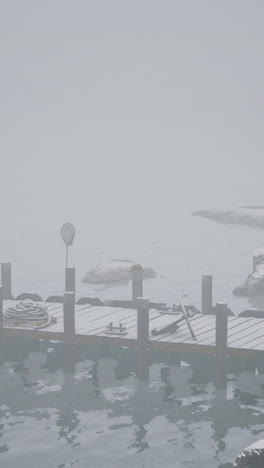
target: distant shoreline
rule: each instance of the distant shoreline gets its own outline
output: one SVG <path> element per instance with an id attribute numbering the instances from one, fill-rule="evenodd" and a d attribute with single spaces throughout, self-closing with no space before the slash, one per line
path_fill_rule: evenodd
<path id="1" fill-rule="evenodd" d="M 192 212 L 193 216 L 197 216 L 215 220 L 222 223 L 244 225 L 257 228 L 264 229 L 264 206 L 252 206 L 248 207 L 242 207 L 231 209 L 209 209 Z"/>

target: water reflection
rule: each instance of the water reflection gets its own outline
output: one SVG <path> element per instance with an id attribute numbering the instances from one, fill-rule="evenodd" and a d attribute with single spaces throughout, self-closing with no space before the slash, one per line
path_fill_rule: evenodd
<path id="1" fill-rule="evenodd" d="M 149 381 L 137 380 L 135 367 L 136 357 L 129 350 L 89 349 L 79 349 L 75 375 L 63 373 L 61 344 L 47 344 L 44 353 L 29 347 L 27 352 L 22 352 L 17 345 L 17 353 L 10 353 L 7 346 L 5 356 L 10 356 L 0 366 L 0 463 L 4 468 L 29 467 L 101 467 L 188 467 L 229 467 L 241 449 L 260 438 L 264 430 L 264 375 L 255 371 L 254 365 L 250 371 L 241 368 L 241 363 L 230 361 L 227 386 L 226 390 L 216 392 L 213 383 L 213 358 L 182 355 L 156 355 L 150 369 Z"/>

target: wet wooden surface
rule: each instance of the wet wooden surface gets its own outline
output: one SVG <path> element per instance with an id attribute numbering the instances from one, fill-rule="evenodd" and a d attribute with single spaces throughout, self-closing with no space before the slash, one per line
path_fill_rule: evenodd
<path id="1" fill-rule="evenodd" d="M 89 337 L 97 338 L 103 338 L 117 342 L 119 339 L 122 346 L 137 340 L 137 311 L 133 309 L 127 309 L 103 306 L 75 305 L 75 323 L 76 335 L 82 342 L 89 341 Z M 204 349 L 208 352 L 214 352 L 215 344 L 215 316 L 196 314 L 190 321 L 197 340 L 193 340 L 185 320 L 180 323 L 177 330 L 156 335 L 152 335 L 152 330 L 160 331 L 164 327 L 169 325 L 179 318 L 182 314 L 172 315 L 162 314 L 158 311 L 151 309 L 149 313 L 149 327 L 150 333 L 149 342 L 155 346 L 175 348 L 175 345 L 182 345 L 182 349 L 191 351 Z M 260 319 L 245 317 L 228 317 L 228 348 L 234 350 L 247 350 L 264 351 L 264 319 Z M 56 318 L 56 323 L 51 323 L 45 328 L 36 331 L 32 328 L 3 326 L 7 335 L 26 336 L 42 339 L 55 337 L 63 340 L 63 304 L 57 303 L 44 303 L 50 316 Z M 106 332 L 110 322 L 117 328 L 121 322 L 126 331 L 126 335 L 113 335 L 109 336 Z M 15 301 L 4 301 L 4 308 L 15 303 Z"/>

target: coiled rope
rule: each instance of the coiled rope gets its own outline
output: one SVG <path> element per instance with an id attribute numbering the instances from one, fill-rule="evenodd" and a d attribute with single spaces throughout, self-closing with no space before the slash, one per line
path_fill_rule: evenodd
<path id="1" fill-rule="evenodd" d="M 7 326 L 24 327 L 38 329 L 43 328 L 49 325 L 51 321 L 51 319 L 47 311 L 47 307 L 42 304 L 32 301 L 28 299 L 6 307 L 3 313 L 4 319 L 4 324 Z"/>

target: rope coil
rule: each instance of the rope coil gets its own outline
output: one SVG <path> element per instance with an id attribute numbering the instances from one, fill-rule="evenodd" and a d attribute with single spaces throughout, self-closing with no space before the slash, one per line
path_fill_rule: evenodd
<path id="1" fill-rule="evenodd" d="M 49 325 L 51 321 L 50 317 L 47 310 L 47 307 L 42 304 L 28 300 L 24 300 L 12 305 L 6 307 L 3 313 L 4 319 L 4 324 L 18 327 L 20 326 L 37 329 L 43 328 Z"/>

